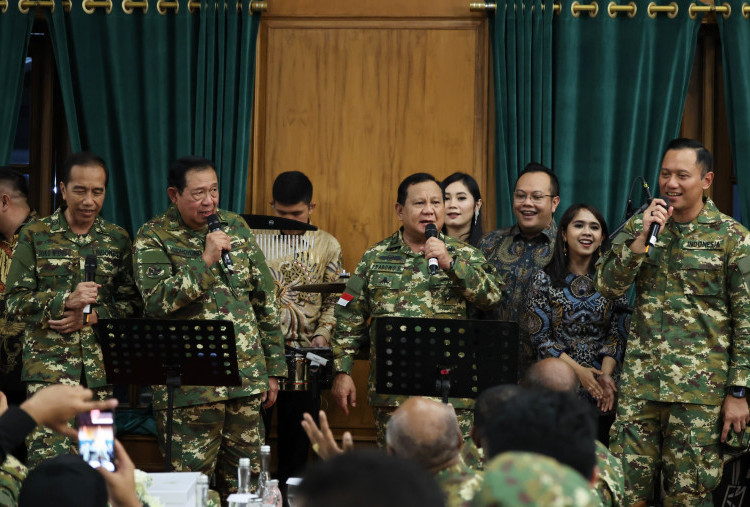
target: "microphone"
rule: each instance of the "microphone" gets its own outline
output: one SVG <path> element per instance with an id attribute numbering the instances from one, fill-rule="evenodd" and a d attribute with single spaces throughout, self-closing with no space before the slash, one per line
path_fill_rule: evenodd
<path id="1" fill-rule="evenodd" d="M 219 230 L 221 230 L 221 226 L 217 214 L 212 214 L 207 217 L 207 223 L 209 231 L 212 232 Z M 234 274 L 234 267 L 228 250 L 223 249 L 221 255 L 222 261 L 227 270 L 230 274 Z"/>
<path id="2" fill-rule="evenodd" d="M 646 242 L 646 247 L 645 252 L 646 256 L 649 256 L 649 252 L 651 247 L 655 245 L 659 231 L 660 231 L 661 226 L 658 222 L 653 222 L 650 226 Z"/>
<path id="3" fill-rule="evenodd" d="M 438 232 L 435 224 L 430 222 L 425 228 L 425 235 L 427 239 L 438 236 Z M 439 267 L 437 258 L 431 256 L 428 260 L 429 269 L 432 276 L 437 273 Z"/>
<path id="4" fill-rule="evenodd" d="M 94 255 L 87 255 L 85 258 L 84 270 L 85 276 L 85 282 L 91 282 L 95 281 L 95 277 L 97 266 L 97 257 Z M 87 304 L 83 310 L 83 324 L 87 326 L 91 312 L 91 304 Z"/>

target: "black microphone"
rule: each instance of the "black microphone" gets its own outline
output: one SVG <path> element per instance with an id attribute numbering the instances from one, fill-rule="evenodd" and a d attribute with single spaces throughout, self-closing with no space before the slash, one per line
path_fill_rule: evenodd
<path id="1" fill-rule="evenodd" d="M 95 277 L 97 266 L 97 257 L 94 255 L 87 255 L 85 258 L 84 270 L 85 274 L 85 282 L 91 282 L 95 281 Z M 87 304 L 83 310 L 83 324 L 87 326 L 91 312 L 91 304 Z"/>
<path id="2" fill-rule="evenodd" d="M 429 223 L 425 228 L 425 235 L 427 239 L 438 236 L 437 226 L 433 223 Z M 437 273 L 439 267 L 437 257 L 431 257 L 428 260 L 429 269 L 432 276 Z"/>
<path id="3" fill-rule="evenodd" d="M 650 226 L 647 237 L 646 242 L 646 248 L 645 252 L 646 256 L 649 256 L 649 252 L 651 247 L 655 245 L 659 231 L 660 231 L 661 225 L 657 222 L 653 222 Z M 664 208 L 663 206 L 660 207 Z"/>
<path id="4" fill-rule="evenodd" d="M 207 217 L 207 222 L 208 228 L 210 232 L 221 230 L 221 226 L 217 214 L 212 214 Z M 221 255 L 222 261 L 227 270 L 230 274 L 234 274 L 234 267 L 228 250 L 223 249 Z"/>

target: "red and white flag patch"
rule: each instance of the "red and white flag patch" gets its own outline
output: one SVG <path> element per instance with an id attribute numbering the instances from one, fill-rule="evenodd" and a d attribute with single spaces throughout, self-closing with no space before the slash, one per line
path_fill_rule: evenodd
<path id="1" fill-rule="evenodd" d="M 350 294 L 346 292 L 344 292 L 337 302 L 338 305 L 345 307 L 352 301 L 354 297 Z"/>

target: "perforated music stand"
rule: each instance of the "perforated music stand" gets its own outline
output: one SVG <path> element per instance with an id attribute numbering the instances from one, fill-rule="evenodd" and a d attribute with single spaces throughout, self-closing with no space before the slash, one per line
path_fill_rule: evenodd
<path id="1" fill-rule="evenodd" d="M 108 384 L 166 385 L 168 395 L 165 470 L 171 472 L 171 455 L 174 391 L 181 386 L 241 386 L 237 362 L 235 333 L 232 322 L 224 320 L 168 320 L 146 319 L 101 319 L 94 327 L 103 355 Z"/>
<path id="2" fill-rule="evenodd" d="M 376 390 L 377 394 L 417 396 L 440 396 L 446 404 L 449 397 L 475 398 L 486 388 L 505 383 L 516 383 L 518 364 L 518 323 L 502 321 L 388 317 L 382 317 L 375 320 Z"/>

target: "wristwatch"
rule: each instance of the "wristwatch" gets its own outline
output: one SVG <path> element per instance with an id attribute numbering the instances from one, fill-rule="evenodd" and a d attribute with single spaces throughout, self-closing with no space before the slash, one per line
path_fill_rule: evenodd
<path id="1" fill-rule="evenodd" d="M 746 387 L 742 386 L 731 386 L 729 389 L 729 394 L 734 397 L 737 398 L 745 398 L 746 396 Z"/>

